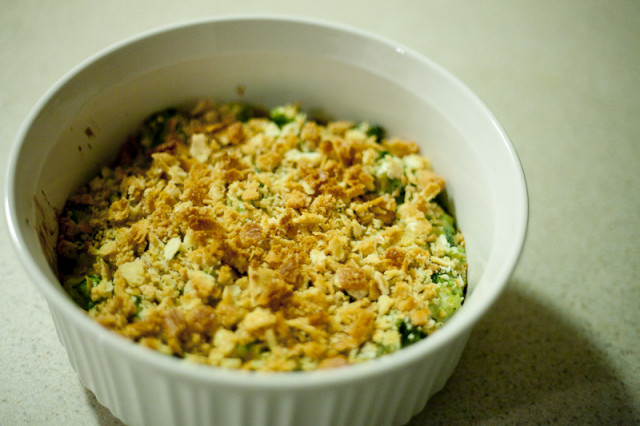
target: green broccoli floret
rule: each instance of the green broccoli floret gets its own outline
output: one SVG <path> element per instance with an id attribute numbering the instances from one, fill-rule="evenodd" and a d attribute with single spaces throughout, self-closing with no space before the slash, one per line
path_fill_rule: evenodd
<path id="1" fill-rule="evenodd" d="M 391 154 L 390 152 L 385 150 L 381 150 L 380 152 L 379 150 L 376 160 L 377 161 L 383 158 L 388 155 L 392 155 Z"/>
<path id="2" fill-rule="evenodd" d="M 132 295 L 133 303 L 134 303 L 136 307 L 136 311 L 134 315 L 134 317 L 138 319 L 140 318 L 140 314 L 142 310 L 141 301 L 142 303 L 142 298 L 138 295 Z"/>
<path id="3" fill-rule="evenodd" d="M 412 324 L 410 318 L 406 317 L 399 321 L 397 325 L 399 333 L 401 337 L 401 347 L 403 348 L 410 345 L 415 343 L 429 336 L 424 332 Z"/>
<path id="4" fill-rule="evenodd" d="M 69 202 L 64 209 L 69 211 L 71 216 L 71 220 L 77 224 L 87 220 L 90 215 L 91 211 L 91 206 L 87 204 L 77 203 L 73 202 Z"/>
<path id="5" fill-rule="evenodd" d="M 395 198 L 397 205 L 404 203 L 406 190 L 404 185 L 401 179 L 395 178 L 390 178 L 383 176 L 378 178 L 378 189 L 383 193 L 390 194 Z"/>
<path id="6" fill-rule="evenodd" d="M 438 283 L 440 284 L 445 283 L 449 281 L 449 277 L 447 274 L 443 273 L 434 273 L 431 277 L 431 281 L 434 283 Z"/>
<path id="7" fill-rule="evenodd" d="M 270 120 L 277 124 L 280 128 L 289 123 L 294 121 L 296 117 L 297 112 L 296 108 L 290 105 L 283 106 L 279 106 L 274 108 L 270 111 L 269 116 Z"/>
<path id="8" fill-rule="evenodd" d="M 154 114 L 145 121 L 143 125 L 143 136 L 151 141 L 151 147 L 157 146 L 163 143 L 169 131 L 169 123 L 172 118 L 182 116 L 176 108 L 169 108 Z M 175 131 L 179 129 L 174 129 Z"/>
<path id="9" fill-rule="evenodd" d="M 245 345 L 237 345 L 234 351 L 236 356 L 244 361 L 247 361 L 260 358 L 261 354 L 269 350 L 268 347 L 264 344 L 256 342 L 252 342 Z"/>
<path id="10" fill-rule="evenodd" d="M 456 230 L 453 217 L 446 213 L 442 213 L 444 214 L 440 217 L 441 225 L 441 230 L 447 241 L 452 247 L 455 245 L 455 240 Z"/>
<path id="11" fill-rule="evenodd" d="M 436 320 L 443 321 L 450 317 L 461 305 L 464 297 L 466 286 L 461 287 L 456 283 L 460 277 L 456 278 L 455 273 L 440 272 L 432 275 L 430 280 L 434 283 L 438 284 L 438 296 L 430 302 L 429 308 L 432 313 L 432 318 Z"/>
<path id="12" fill-rule="evenodd" d="M 91 297 L 91 288 L 100 282 L 100 277 L 97 275 L 89 275 L 81 278 L 82 279 L 74 278 L 70 278 L 66 280 L 63 286 L 67 292 L 80 307 L 85 310 L 89 310 L 95 306 L 95 304 Z"/>
<path id="13" fill-rule="evenodd" d="M 242 103 L 238 103 L 233 105 L 235 116 L 238 121 L 245 122 L 254 117 L 254 112 L 251 106 Z"/>
<path id="14" fill-rule="evenodd" d="M 403 185 L 401 179 L 393 178 L 389 180 L 390 187 L 389 185 L 389 193 L 393 195 L 396 201 L 397 206 L 404 203 L 406 190 L 405 189 L 405 185 Z"/>
<path id="15" fill-rule="evenodd" d="M 374 135 L 376 142 L 380 143 L 384 137 L 385 137 L 386 133 L 383 127 L 376 125 L 369 127 L 366 132 L 366 135 L 370 137 Z"/>

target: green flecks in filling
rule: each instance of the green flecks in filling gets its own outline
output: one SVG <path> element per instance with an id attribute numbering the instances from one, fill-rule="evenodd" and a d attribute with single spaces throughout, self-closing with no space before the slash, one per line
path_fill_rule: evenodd
<path id="1" fill-rule="evenodd" d="M 143 145 L 147 144 L 151 147 L 155 147 L 160 145 L 165 142 L 167 136 L 171 133 L 184 134 L 181 130 L 181 120 L 183 119 L 183 115 L 175 108 L 168 108 L 153 115 L 144 122 L 142 130 L 143 141 Z"/>
<path id="2" fill-rule="evenodd" d="M 442 234 L 446 236 L 447 242 L 452 246 L 456 244 L 454 238 L 456 233 L 456 229 L 455 229 L 453 217 L 446 213 L 442 213 L 444 214 L 440 217 L 441 225 L 441 230 Z"/>
<path id="3" fill-rule="evenodd" d="M 100 282 L 100 276 L 96 275 L 88 275 L 81 277 L 70 277 L 64 282 L 63 286 L 66 291 L 79 306 L 84 310 L 88 310 L 94 307 L 95 303 L 91 297 L 91 289 Z"/>
<path id="4" fill-rule="evenodd" d="M 290 106 L 279 106 L 271 110 L 269 114 L 269 119 L 276 124 L 281 128 L 287 124 L 295 121 L 297 112 L 295 109 Z"/>
<path id="5" fill-rule="evenodd" d="M 403 348 L 415 343 L 421 340 L 428 335 L 418 327 L 414 326 L 409 318 L 405 317 L 396 324 L 399 333 L 401 338 L 401 347 Z"/>
<path id="6" fill-rule="evenodd" d="M 466 281 L 466 257 L 463 239 L 452 216 L 433 198 L 444 184 L 428 180 L 433 173 L 427 160 L 402 148 L 403 139 L 386 140 L 383 127 L 340 120 L 323 127 L 290 105 L 262 111 L 236 102 L 190 114 L 169 108 L 150 117 L 132 139 L 130 159 L 102 172 L 71 198 L 61 216 L 60 269 L 64 289 L 89 315 L 123 333 L 139 333 L 132 337 L 165 352 L 219 365 L 219 360 L 241 363 L 241 368 L 261 369 L 278 357 L 292 356 L 279 369 L 315 369 L 326 355 L 357 362 L 390 353 L 424 339 L 443 325 L 462 303 Z M 277 326 L 252 324 L 246 319 L 258 306 L 277 315 Z M 211 337 L 219 327 L 230 335 L 224 345 L 212 346 Z M 377 316 L 371 323 L 353 306 L 366 298 L 365 309 Z M 176 324 L 166 322 L 166 310 L 176 314 Z M 205 171 L 202 181 L 192 170 Z M 303 325 L 313 331 L 293 332 Z M 177 340 L 166 336 L 179 329 Z M 321 343 L 324 352 L 308 343 Z M 265 269 L 265 283 L 257 272 Z M 126 327 L 141 321 L 141 327 Z"/>
<path id="7" fill-rule="evenodd" d="M 370 137 L 372 136 L 375 138 L 376 142 L 381 142 L 382 140 L 385 136 L 385 130 L 383 127 L 376 125 L 372 126 L 370 126 L 366 131 L 366 135 Z"/>

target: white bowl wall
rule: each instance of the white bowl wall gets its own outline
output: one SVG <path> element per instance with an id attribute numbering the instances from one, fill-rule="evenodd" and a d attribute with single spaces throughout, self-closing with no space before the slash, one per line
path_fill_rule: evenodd
<path id="1" fill-rule="evenodd" d="M 429 396 L 441 389 L 456 365 L 474 323 L 487 311 L 504 287 L 516 263 L 526 235 L 527 197 L 523 172 L 511 143 L 492 114 L 466 87 L 436 64 L 393 42 L 338 25 L 273 17 L 241 17 L 216 19 L 175 26 L 140 36 L 97 54 L 70 72 L 40 100 L 22 127 L 10 159 L 5 203 L 12 237 L 23 264 L 48 301 L 61 340 L 84 384 L 118 417 L 130 424 L 305 424 L 372 424 L 403 423 L 423 408 Z M 141 348 L 92 322 L 65 294 L 49 264 L 56 235 L 55 215 L 71 192 L 112 161 L 121 143 L 149 114 L 165 107 L 190 103 L 203 98 L 259 104 L 269 107 L 289 102 L 301 102 L 304 110 L 321 109 L 335 117 L 382 124 L 390 134 L 415 139 L 446 181 L 459 226 L 466 238 L 469 264 L 469 290 L 464 306 L 441 331 L 391 356 L 336 371 L 262 375 L 191 365 Z"/>

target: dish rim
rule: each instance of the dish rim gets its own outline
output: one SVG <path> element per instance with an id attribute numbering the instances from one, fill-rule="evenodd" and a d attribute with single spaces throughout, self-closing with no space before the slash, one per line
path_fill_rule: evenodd
<path id="1" fill-rule="evenodd" d="M 255 389 L 300 388 L 346 384 L 389 373 L 420 361 L 472 329 L 473 325 L 485 314 L 501 294 L 520 258 L 526 237 L 529 210 L 526 180 L 520 159 L 506 132 L 483 101 L 454 75 L 427 57 L 402 44 L 377 34 L 345 24 L 313 18 L 270 14 L 235 14 L 181 21 L 138 33 L 113 44 L 90 56 L 67 72 L 45 92 L 30 111 L 20 127 L 11 147 L 6 175 L 4 200 L 6 221 L 13 246 L 23 267 L 30 278 L 43 293 L 49 304 L 54 304 L 73 320 L 74 325 L 92 333 L 101 344 L 107 344 L 120 353 L 172 376 L 182 376 L 191 381 L 211 384 L 216 383 Z M 307 25 L 340 32 L 362 39 L 371 40 L 381 47 L 391 49 L 400 55 L 405 55 L 431 69 L 454 85 L 495 128 L 508 155 L 522 196 L 517 207 L 520 214 L 515 227 L 517 231 L 512 239 L 508 257 L 504 259 L 498 274 L 490 279 L 495 282 L 474 305 L 466 305 L 447 322 L 446 326 L 426 339 L 388 355 L 344 368 L 298 372 L 249 372 L 242 370 L 217 368 L 167 356 L 143 347 L 103 327 L 88 317 L 84 311 L 54 288 L 55 284 L 40 270 L 25 243 L 15 202 L 17 189 L 15 179 L 18 164 L 25 139 L 31 126 L 46 107 L 49 102 L 65 85 L 92 64 L 126 46 L 170 32 L 186 30 L 190 27 L 242 21 L 265 21 Z"/>

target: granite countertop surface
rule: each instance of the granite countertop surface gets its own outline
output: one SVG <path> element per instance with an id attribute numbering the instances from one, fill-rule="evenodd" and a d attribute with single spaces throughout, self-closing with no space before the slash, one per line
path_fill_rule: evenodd
<path id="1" fill-rule="evenodd" d="M 453 377 L 409 424 L 640 424 L 640 156 L 640 2 L 595 0 L 529 1 L 484 0 L 475 2 L 409 1 L 381 2 L 353 1 L 297 2 L 292 0 L 225 2 L 194 1 L 164 2 L 114 0 L 109 2 L 0 0 L 0 149 L 4 159 L 0 178 L 4 192 L 7 155 L 23 120 L 42 94 L 71 68 L 99 50 L 134 34 L 178 21 L 237 13 L 267 13 L 320 18 L 375 32 L 425 54 L 455 74 L 483 99 L 512 138 L 525 170 L 530 198 L 529 230 L 522 257 L 502 297 L 475 328 Z M 121 424 L 81 384 L 59 342 L 46 302 L 20 265 L 10 242 L 3 208 L 0 241 L 0 425 L 29 424 Z"/>

